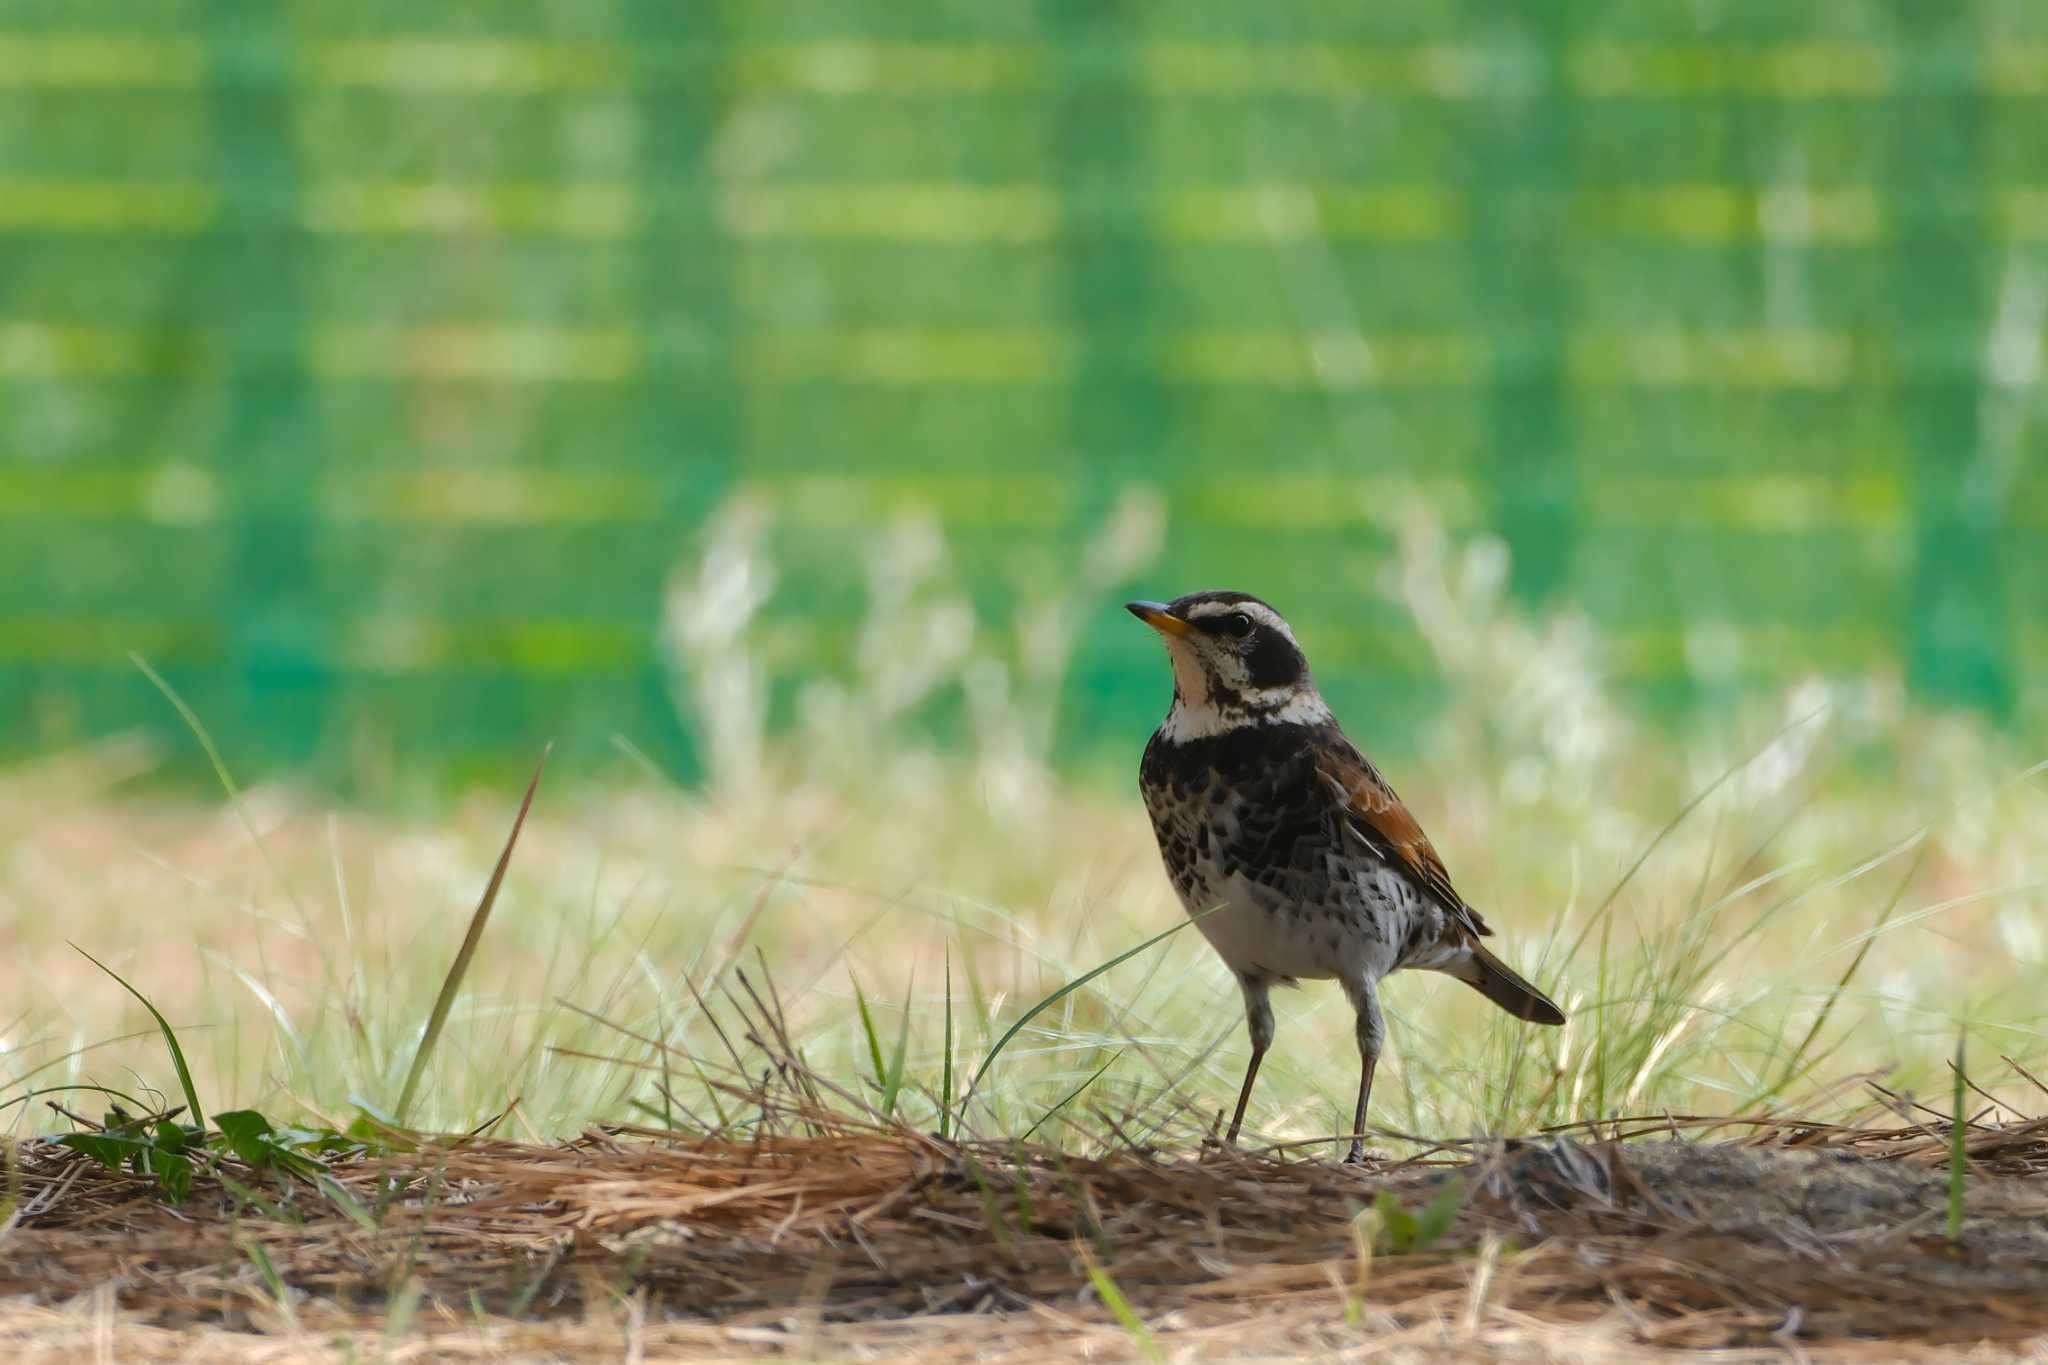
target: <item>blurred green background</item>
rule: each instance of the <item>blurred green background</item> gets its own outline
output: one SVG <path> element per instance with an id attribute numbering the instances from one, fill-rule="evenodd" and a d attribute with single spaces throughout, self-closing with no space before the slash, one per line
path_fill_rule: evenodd
<path id="1" fill-rule="evenodd" d="M 127 656 L 144 655 L 189 699 L 240 769 L 347 772 L 365 746 L 444 773 L 526 762 L 543 736 L 594 762 L 615 733 L 679 772 L 700 765 L 659 646 L 663 592 L 729 498 L 751 496 L 770 525 L 776 705 L 855 654 L 877 530 L 908 512 L 935 516 L 985 632 L 1076 562 L 1126 489 L 1155 488 L 1166 510 L 1163 552 L 1118 589 L 1252 588 L 1290 612 L 1360 737 L 1394 749 L 1436 686 L 1413 622 L 1376 587 L 1395 533 L 1411 517 L 1504 540 L 1518 597 L 1579 607 L 1598 625 L 1610 667 L 1648 707 L 1677 714 L 1807 674 L 1899 673 L 1920 698 L 2024 716 L 2048 687 L 2042 364 L 2048 297 L 2048 8 L 2037 0 L 1467 4 L 941 3 L 0 0 L 0 752 L 17 755 L 176 718 Z M 1078 620 L 1057 730 L 1062 754 L 1130 753 L 1164 705 L 1164 669 L 1108 592 Z"/>

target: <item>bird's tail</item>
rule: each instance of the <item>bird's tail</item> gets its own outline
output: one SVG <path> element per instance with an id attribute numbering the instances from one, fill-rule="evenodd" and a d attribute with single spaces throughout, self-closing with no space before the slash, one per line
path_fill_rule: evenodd
<path id="1" fill-rule="evenodd" d="M 1469 984 L 1511 1015 L 1526 1021 L 1548 1025 L 1562 1025 L 1566 1017 L 1556 1004 L 1477 942 L 1469 943 L 1469 953 L 1446 969 L 1448 973 Z"/>

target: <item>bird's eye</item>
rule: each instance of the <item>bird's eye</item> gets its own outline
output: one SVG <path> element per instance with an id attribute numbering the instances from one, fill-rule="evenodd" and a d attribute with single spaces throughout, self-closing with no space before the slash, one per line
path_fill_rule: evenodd
<path id="1" fill-rule="evenodd" d="M 1254 624 L 1251 618 L 1243 613 L 1232 613 L 1219 619 L 1219 628 L 1223 634 L 1241 638 L 1247 636 L 1252 632 Z"/>

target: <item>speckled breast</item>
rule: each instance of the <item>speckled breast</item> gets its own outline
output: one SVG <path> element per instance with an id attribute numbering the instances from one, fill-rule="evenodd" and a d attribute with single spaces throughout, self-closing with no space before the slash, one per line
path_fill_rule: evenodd
<path id="1" fill-rule="evenodd" d="M 1305 736 L 1287 733 L 1292 727 L 1263 727 L 1179 744 L 1153 739 L 1141 770 L 1141 787 L 1169 877 L 1189 914 L 1202 914 L 1197 926 L 1233 970 L 1269 978 L 1379 977 L 1389 970 L 1428 910 L 1408 879 L 1361 853 L 1342 833 L 1337 811 L 1313 773 Z"/>

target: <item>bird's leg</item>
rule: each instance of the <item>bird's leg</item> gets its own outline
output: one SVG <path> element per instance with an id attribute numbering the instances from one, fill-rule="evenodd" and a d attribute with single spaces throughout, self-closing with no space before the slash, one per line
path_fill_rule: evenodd
<path id="1" fill-rule="evenodd" d="M 1365 1157 L 1364 1140 L 1365 1122 L 1371 1088 L 1384 1034 L 1384 1025 L 1374 986 L 1368 983 L 1355 986 L 1347 982 L 1347 989 L 1357 1010 L 1357 1039 L 1361 1057 L 1361 1076 L 1351 1132 L 1352 1141 L 1344 1164 L 1363 1164 Z"/>
<path id="2" fill-rule="evenodd" d="M 1273 1039 L 1274 1023 L 1269 997 L 1269 987 L 1264 978 L 1243 974 L 1239 978 L 1245 1001 L 1251 1052 L 1245 1076 L 1226 1140 L 1233 1147 L 1236 1143 L 1261 1062 Z"/>
<path id="3" fill-rule="evenodd" d="M 1361 1077 L 1353 1124 L 1351 1145 L 1344 1164 L 1364 1164 L 1364 1125 L 1371 1087 L 1377 1061 L 1377 1052 L 1364 1052 L 1362 1058 Z"/>

